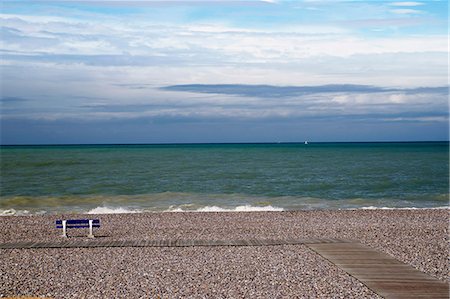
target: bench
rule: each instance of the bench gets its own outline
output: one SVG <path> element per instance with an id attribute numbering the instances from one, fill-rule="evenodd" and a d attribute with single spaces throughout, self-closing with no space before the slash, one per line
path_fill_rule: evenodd
<path id="1" fill-rule="evenodd" d="M 63 232 L 62 236 L 67 238 L 67 234 L 66 230 L 70 228 L 89 228 L 89 232 L 88 237 L 93 238 L 94 238 L 93 232 L 93 228 L 96 227 L 100 227 L 100 220 L 98 219 L 73 219 L 71 220 L 56 220 L 56 228 L 62 228 Z"/>

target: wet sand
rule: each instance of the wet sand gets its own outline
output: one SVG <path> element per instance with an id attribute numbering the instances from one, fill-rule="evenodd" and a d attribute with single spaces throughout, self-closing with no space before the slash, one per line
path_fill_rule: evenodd
<path id="1" fill-rule="evenodd" d="M 238 247 L 124 248 L 21 249 L 0 250 L 0 296 L 44 296 L 60 298 L 107 298 L 116 297 L 139 298 L 143 297 L 158 298 L 257 298 L 380 298 L 357 280 L 302 245 L 282 245 L 261 247 Z M 0 217 L 0 242 L 61 240 L 61 230 L 54 228 L 54 220 L 64 218 L 101 218 L 101 228 L 95 230 L 95 235 L 105 240 L 201 239 L 205 240 L 315 238 L 335 238 L 356 240 L 391 256 L 443 281 L 448 281 L 448 210 L 421 209 L 417 210 L 367 210 L 225 213 L 161 213 L 90 215 L 62 215 L 7 217 Z M 84 229 L 73 229 L 68 232 L 73 240 L 83 240 L 88 231 Z"/>

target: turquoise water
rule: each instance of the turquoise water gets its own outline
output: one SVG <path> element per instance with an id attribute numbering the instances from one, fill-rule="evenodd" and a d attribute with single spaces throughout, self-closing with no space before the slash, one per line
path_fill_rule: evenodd
<path id="1" fill-rule="evenodd" d="M 9 214 L 70 212 L 218 210 L 260 210 L 337 209 L 375 207 L 442 207 L 448 205 L 449 191 L 449 142 L 431 142 L 427 143 L 325 143 L 295 144 L 210 144 L 188 145 L 95 145 L 65 146 L 1 146 L 0 213 Z"/>

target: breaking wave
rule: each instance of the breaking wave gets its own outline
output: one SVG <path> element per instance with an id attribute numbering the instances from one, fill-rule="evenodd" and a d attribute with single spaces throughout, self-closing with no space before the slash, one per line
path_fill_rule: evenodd
<path id="1" fill-rule="evenodd" d="M 87 212 L 87 214 L 115 214 L 134 213 L 140 213 L 144 211 L 136 209 L 131 209 L 120 207 L 116 208 L 102 207 L 97 207 L 93 209 L 92 209 Z"/>
<path id="2" fill-rule="evenodd" d="M 232 208 L 224 208 L 216 206 L 208 206 L 202 207 L 195 209 L 184 209 L 181 207 L 174 208 L 170 208 L 164 212 L 248 212 L 271 211 L 284 211 L 284 209 L 279 207 L 267 206 L 260 206 L 242 205 L 244 206 L 239 206 Z"/>

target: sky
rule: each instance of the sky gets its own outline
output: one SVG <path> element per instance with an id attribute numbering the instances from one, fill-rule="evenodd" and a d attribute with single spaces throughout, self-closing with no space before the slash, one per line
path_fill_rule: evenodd
<path id="1" fill-rule="evenodd" d="M 449 140 L 448 80 L 448 1 L 342 1 L 311 0 L 285 1 L 279 0 L 217 1 L 113 1 L 15 1 L 0 2 L 1 35 L 0 144 L 160 143 L 243 142 L 410 141 Z"/>

